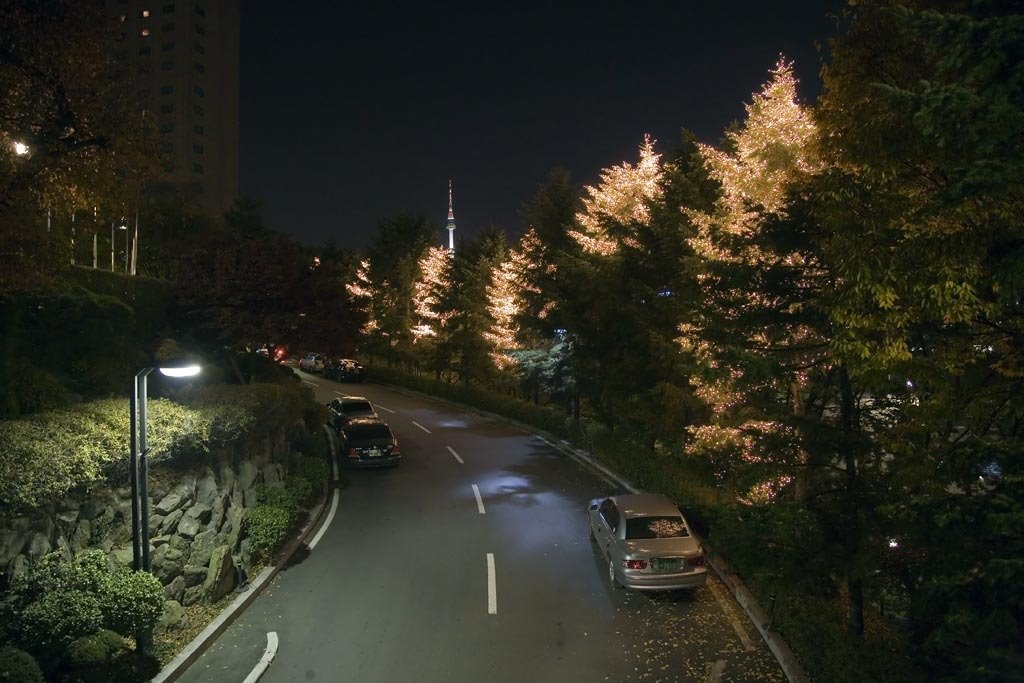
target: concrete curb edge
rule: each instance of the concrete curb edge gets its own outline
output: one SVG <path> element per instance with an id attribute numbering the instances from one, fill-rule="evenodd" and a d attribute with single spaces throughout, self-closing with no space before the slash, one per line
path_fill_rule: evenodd
<path id="1" fill-rule="evenodd" d="M 798 659 L 778 633 L 767 630 L 768 618 L 753 595 L 738 576 L 728 570 L 717 557 L 709 553 L 706 557 L 709 565 L 743 609 L 775 657 L 790 683 L 808 683 L 809 679 Z M 600 477 L 633 493 L 641 493 L 642 489 L 582 451 L 574 447 L 568 442 L 535 427 L 501 415 L 446 399 L 436 397 L 403 387 L 370 380 L 371 382 L 408 395 L 423 398 L 505 422 L 534 435 L 593 471 Z"/>
<path id="2" fill-rule="evenodd" d="M 150 683 L 170 683 L 182 675 L 262 592 L 290 560 L 295 553 L 321 524 L 329 507 L 330 495 L 334 481 L 330 479 L 324 488 L 324 495 L 310 515 L 310 520 L 280 556 L 275 566 L 265 567 L 250 584 L 247 590 L 241 593 L 155 676 Z"/>

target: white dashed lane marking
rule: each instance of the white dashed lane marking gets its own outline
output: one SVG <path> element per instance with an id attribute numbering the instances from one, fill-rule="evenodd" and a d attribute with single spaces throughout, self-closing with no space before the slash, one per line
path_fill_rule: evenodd
<path id="1" fill-rule="evenodd" d="M 497 615 L 496 581 L 495 572 L 495 561 L 493 553 L 487 553 L 486 557 L 487 559 L 488 597 L 488 614 Z"/>
<path id="2" fill-rule="evenodd" d="M 429 433 L 433 433 L 428 429 L 422 425 L 415 421 L 411 423 L 426 433 L 431 434 Z"/>
<path id="3" fill-rule="evenodd" d="M 456 460 L 459 464 L 465 464 L 464 461 L 458 454 L 451 446 L 446 446 L 448 450 Z"/>
<path id="4" fill-rule="evenodd" d="M 478 509 L 479 514 L 486 514 L 485 511 L 484 506 L 479 488 L 475 483 L 472 486 Z"/>
<path id="5" fill-rule="evenodd" d="M 396 411 L 385 407 L 380 405 L 381 404 L 374 404 L 375 407 L 390 413 L 394 414 Z"/>

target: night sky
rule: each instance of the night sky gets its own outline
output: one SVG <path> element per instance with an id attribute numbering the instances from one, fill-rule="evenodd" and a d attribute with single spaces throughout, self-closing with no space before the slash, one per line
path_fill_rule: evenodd
<path id="1" fill-rule="evenodd" d="M 795 61 L 803 101 L 813 102 L 819 90 L 819 55 L 814 45 L 835 33 L 833 14 L 843 5 L 842 0 L 800 0 L 710 3 L 702 0 L 602 3 L 443 3 L 285 3 L 248 0 L 242 9 L 242 194 L 263 201 L 266 223 L 310 245 L 333 239 L 341 246 L 366 247 L 379 220 L 405 210 L 424 214 L 438 226 L 438 243 L 446 242 L 447 181 L 454 179 L 457 238 L 493 223 L 515 236 L 524 229 L 518 212 L 554 165 L 568 167 L 576 183 L 594 183 L 601 168 L 635 158 L 645 131 L 654 135 L 662 152 L 688 127 L 706 142 L 716 142 L 727 124 L 743 116 L 743 104 L 766 79 L 781 53 Z"/>

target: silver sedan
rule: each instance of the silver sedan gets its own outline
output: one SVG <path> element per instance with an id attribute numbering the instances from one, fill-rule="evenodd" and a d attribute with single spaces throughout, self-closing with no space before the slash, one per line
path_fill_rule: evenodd
<path id="1" fill-rule="evenodd" d="M 677 507 L 668 497 L 658 494 L 637 494 L 595 499 L 589 503 L 589 520 L 591 536 L 597 544 L 607 562 L 609 579 L 613 586 L 645 590 L 691 589 L 704 585 L 707 579 L 707 570 L 703 549 Z"/>

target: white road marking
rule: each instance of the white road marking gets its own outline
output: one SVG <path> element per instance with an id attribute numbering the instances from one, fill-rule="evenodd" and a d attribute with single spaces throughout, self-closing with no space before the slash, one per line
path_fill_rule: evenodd
<path id="1" fill-rule="evenodd" d="M 340 396 L 344 397 L 348 396 L 347 393 L 341 391 L 335 390 L 334 389 L 334 393 L 338 394 Z"/>
<path id="2" fill-rule="evenodd" d="M 546 439 L 538 435 L 535 435 L 535 438 L 552 447 L 553 448 L 557 448 L 556 446 Z"/>
<path id="3" fill-rule="evenodd" d="M 486 514 L 480 491 L 477 485 L 473 483 L 472 488 L 475 496 L 479 514 Z"/>
<path id="4" fill-rule="evenodd" d="M 339 503 L 339 491 L 335 488 L 330 511 L 326 520 L 312 540 L 308 545 L 309 550 L 314 549 L 331 524 L 335 516 Z"/>
<path id="5" fill-rule="evenodd" d="M 754 651 L 755 647 L 745 630 L 733 613 L 725 598 L 714 581 L 708 581 L 707 585 L 711 590 L 732 625 L 744 647 L 747 652 Z"/>
<path id="6" fill-rule="evenodd" d="M 452 454 L 455 459 L 461 464 L 465 464 L 464 461 L 456 452 L 451 446 L 447 446 L 448 451 Z"/>
<path id="7" fill-rule="evenodd" d="M 244 683 L 256 683 L 272 662 L 276 654 L 278 647 L 278 637 L 276 632 L 267 632 L 267 645 L 263 655 L 260 660 L 244 680 Z"/>
<path id="8" fill-rule="evenodd" d="M 710 668 L 709 673 L 706 679 L 707 683 L 716 683 L 721 680 L 721 677 L 725 667 L 726 662 L 723 658 L 715 661 L 712 667 Z"/>
<path id="9" fill-rule="evenodd" d="M 415 421 L 411 423 L 423 431 L 429 434 L 432 433 L 431 431 L 422 425 Z"/>
<path id="10" fill-rule="evenodd" d="M 396 411 L 382 406 L 379 404 L 374 404 L 375 407 L 390 413 L 394 414 Z"/>
<path id="11" fill-rule="evenodd" d="M 488 614 L 497 614 L 496 580 L 495 575 L 495 562 L 493 553 L 487 553 L 488 592 Z"/>
<path id="12" fill-rule="evenodd" d="M 307 384 L 317 387 L 319 387 L 319 385 L 318 383 L 303 379 L 302 381 Z"/>

